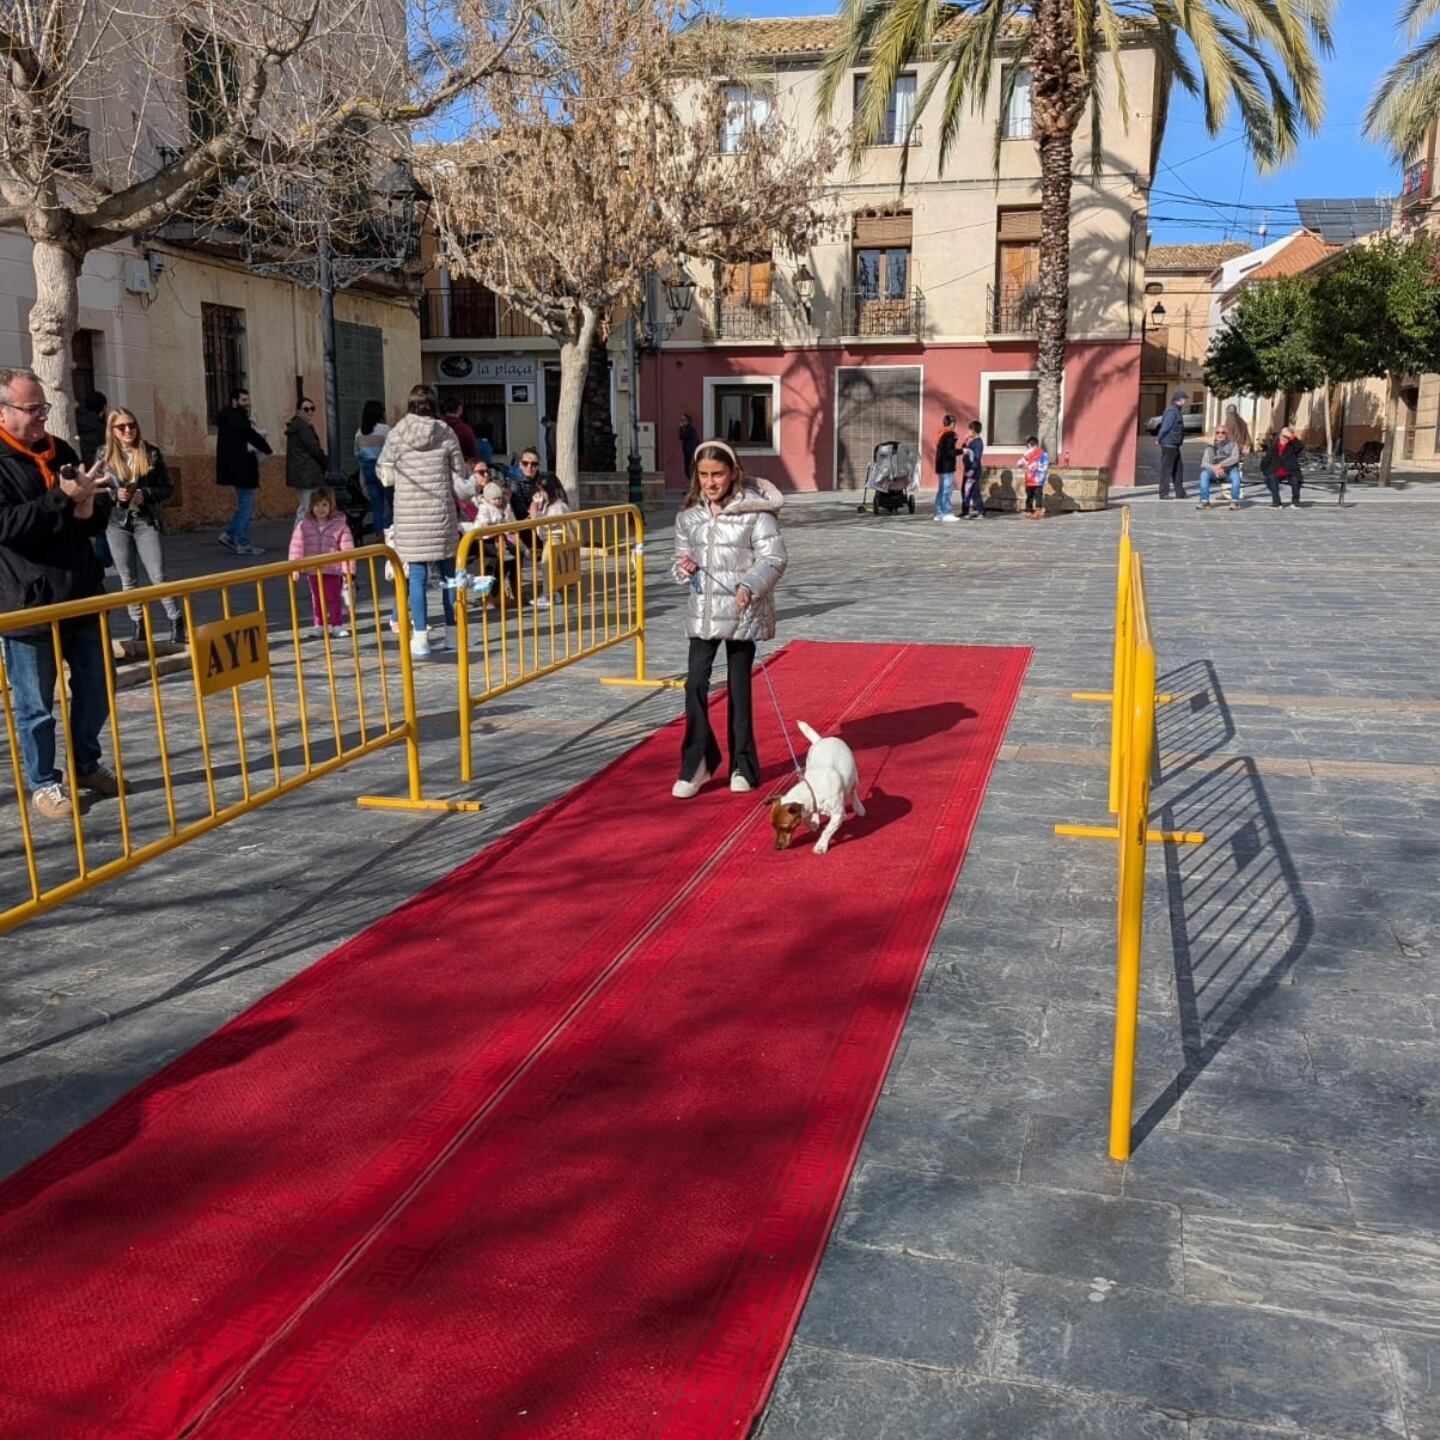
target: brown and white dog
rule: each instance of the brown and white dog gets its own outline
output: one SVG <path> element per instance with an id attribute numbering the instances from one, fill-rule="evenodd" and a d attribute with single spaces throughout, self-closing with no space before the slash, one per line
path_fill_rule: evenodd
<path id="1" fill-rule="evenodd" d="M 856 761 L 848 745 L 837 737 L 823 737 L 801 720 L 797 727 L 812 744 L 806 756 L 804 777 L 783 794 L 770 799 L 772 825 L 775 831 L 775 849 L 788 849 L 802 823 L 819 832 L 814 848 L 816 854 L 826 853 L 835 834 L 845 817 L 847 803 L 858 817 L 864 817 L 865 809 L 858 795 L 859 777 Z"/>

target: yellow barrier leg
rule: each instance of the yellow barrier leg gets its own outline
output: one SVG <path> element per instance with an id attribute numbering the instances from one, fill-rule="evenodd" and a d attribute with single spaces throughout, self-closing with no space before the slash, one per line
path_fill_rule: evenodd
<path id="1" fill-rule="evenodd" d="M 483 802 L 424 798 L 420 763 L 418 710 L 415 692 L 414 664 L 410 649 L 411 625 L 406 577 L 397 558 L 393 560 L 397 618 L 399 623 L 398 648 L 400 660 L 408 786 L 406 797 L 372 796 L 357 796 L 357 805 L 363 808 L 396 809 L 454 813 L 474 813 L 483 809 Z"/>
<path id="2" fill-rule="evenodd" d="M 1118 827 L 1089 826 L 1065 824 L 1056 824 L 1053 828 L 1054 835 L 1075 838 L 1118 839 L 1120 834 Z M 1146 836 L 1148 843 L 1203 844 L 1206 838 L 1204 832 L 1146 830 Z"/>

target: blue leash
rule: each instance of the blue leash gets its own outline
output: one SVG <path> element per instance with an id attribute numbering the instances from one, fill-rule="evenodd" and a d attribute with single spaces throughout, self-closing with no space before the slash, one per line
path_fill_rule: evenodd
<path id="1" fill-rule="evenodd" d="M 790 732 L 780 705 L 777 694 L 761 652 L 761 642 L 756 640 L 756 659 L 767 686 L 794 769 L 797 775 L 804 778 L 804 771 L 790 736 Z M 728 585 L 706 567 L 696 561 L 697 573 L 702 572 L 708 574 L 715 585 L 730 594 L 735 596 L 736 590 Z"/>

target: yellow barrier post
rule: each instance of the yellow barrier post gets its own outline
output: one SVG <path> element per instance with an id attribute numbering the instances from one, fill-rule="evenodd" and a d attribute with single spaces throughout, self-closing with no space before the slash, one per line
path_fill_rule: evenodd
<path id="1" fill-rule="evenodd" d="M 646 663 L 645 634 L 646 596 L 644 525 L 643 513 L 637 509 L 635 514 L 636 540 L 633 549 L 633 566 L 637 611 L 636 646 L 635 651 L 636 671 L 634 677 L 602 677 L 600 684 L 610 686 L 651 688 L 683 688 L 683 681 L 671 678 L 652 678 L 647 674 Z"/>
<path id="2" fill-rule="evenodd" d="M 26 882 L 12 890 L 0 884 L 0 934 L 306 784 L 390 746 L 404 745 L 407 757 L 407 794 L 403 797 L 361 797 L 359 804 L 423 810 L 479 810 L 479 802 L 425 799 L 421 778 L 418 711 L 408 642 L 408 606 L 399 557 L 382 545 L 332 555 L 271 564 L 0 615 L 0 634 L 37 630 L 54 653 L 57 675 L 65 673 L 63 627 L 93 622 L 106 654 L 105 696 L 109 709 L 110 746 L 117 782 L 117 834 L 107 834 L 105 824 L 89 825 L 76 771 L 69 686 L 57 685 L 57 726 L 63 738 L 75 853 L 62 879 L 47 874 L 63 863 L 48 833 L 36 831 L 21 758 L 12 684 L 0 664 L 0 740 L 9 745 L 19 826 L 0 826 L 0 847 L 20 841 Z M 376 647 L 362 652 L 359 636 L 363 619 L 351 597 L 348 617 L 356 675 L 343 685 L 328 624 L 320 626 L 320 649 L 305 648 L 294 598 L 299 577 L 343 563 L 369 568 Z M 109 616 L 131 604 L 142 607 L 145 660 L 135 677 L 151 686 L 159 814 L 145 816 L 144 785 L 134 783 L 140 751 L 134 729 L 147 707 L 123 704 L 109 658 Z M 190 666 L 165 684 L 148 607 L 165 599 L 179 599 L 190 638 Z M 381 591 L 375 562 L 391 563 L 402 638 L 396 640 L 404 715 L 398 724 L 392 715 Z M 305 679 L 307 664 L 321 667 L 334 743 L 312 736 Z M 198 772 L 194 793 L 176 787 L 184 768 L 172 764 L 189 701 L 184 676 L 193 695 L 190 765 Z M 228 726 L 213 725 L 206 704 L 209 697 L 226 704 L 234 719 L 234 769 L 221 768 L 216 755 Z M 265 584 L 286 586 L 289 616 L 275 632 L 287 643 L 272 653 Z M 293 689 L 281 705 L 276 698 L 273 658 L 289 655 L 293 640 Z M 265 727 L 274 776 L 254 763 L 254 737 L 246 733 L 258 714 Z M 298 764 L 283 764 L 281 715 L 298 727 Z M 379 689 L 385 722 L 372 725 L 365 697 L 366 683 Z M 218 599 L 218 617 L 197 623 L 196 600 L 208 593 Z M 245 687 L 264 686 L 261 704 L 247 702 Z M 364 671 L 365 653 L 375 654 L 374 672 Z M 232 594 L 245 597 L 245 609 L 232 605 Z M 0 880 L 21 872 L 0 866 Z"/>
<path id="3" fill-rule="evenodd" d="M 1155 728 L 1155 655 L 1148 628 L 1142 562 L 1134 556 L 1132 585 L 1136 638 L 1131 667 L 1131 698 L 1125 717 L 1127 766 L 1120 803 L 1117 928 L 1117 990 L 1109 1152 L 1112 1159 L 1123 1161 L 1130 1157 L 1147 849 L 1149 804 Z"/>

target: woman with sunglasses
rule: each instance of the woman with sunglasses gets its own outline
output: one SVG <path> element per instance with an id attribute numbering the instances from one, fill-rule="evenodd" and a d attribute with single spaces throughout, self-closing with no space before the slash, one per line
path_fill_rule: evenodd
<path id="1" fill-rule="evenodd" d="M 311 494 L 316 489 L 326 485 L 328 458 L 313 424 L 317 406 L 309 398 L 301 397 L 295 413 L 286 426 L 286 483 L 289 488 L 299 493 L 295 523 L 300 525 L 309 514 Z"/>
<path id="2" fill-rule="evenodd" d="M 107 416 L 105 445 L 99 457 L 114 497 L 106 532 L 107 540 L 124 592 L 138 587 L 138 562 L 143 565 L 149 584 L 164 583 L 161 508 L 174 489 L 160 449 L 143 440 L 136 415 L 122 407 L 111 410 Z M 172 597 L 164 597 L 162 604 L 170 625 L 169 641 L 180 646 L 187 642 L 181 603 Z M 145 644 L 145 629 L 141 605 L 128 606 L 135 642 Z"/>

